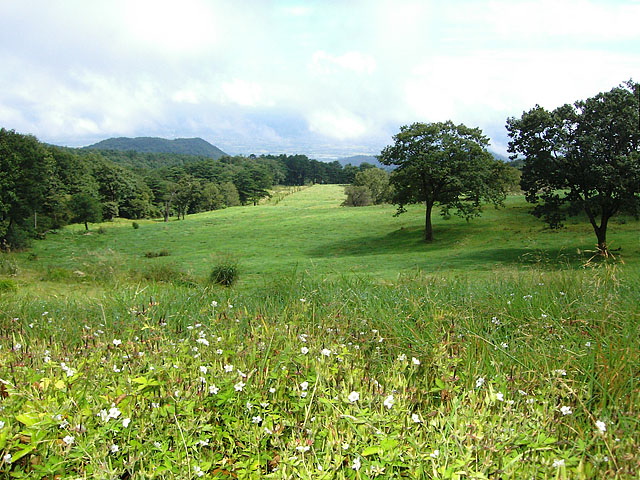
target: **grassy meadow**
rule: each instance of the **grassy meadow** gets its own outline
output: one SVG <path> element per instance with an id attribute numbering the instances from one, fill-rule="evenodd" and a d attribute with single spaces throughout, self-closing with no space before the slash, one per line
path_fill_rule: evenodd
<path id="1" fill-rule="evenodd" d="M 527 213 L 530 208 L 521 196 L 509 197 L 503 209 L 486 208 L 483 216 L 470 222 L 434 217 L 434 244 L 423 243 L 424 209 L 416 205 L 397 218 L 393 206 L 342 208 L 343 187 L 317 186 L 279 191 L 267 203 L 188 216 L 181 221 L 116 221 L 99 225 L 72 225 L 37 242 L 27 251 L 2 255 L 0 264 L 0 478 L 311 478 L 315 479 L 426 478 L 467 479 L 510 478 L 637 478 L 640 467 L 640 222 L 620 216 L 609 224 L 609 239 L 615 259 L 594 259 L 595 235 L 585 219 L 576 218 L 555 232 Z M 209 283 L 209 275 L 215 263 L 237 262 L 239 279 L 231 288 Z"/>

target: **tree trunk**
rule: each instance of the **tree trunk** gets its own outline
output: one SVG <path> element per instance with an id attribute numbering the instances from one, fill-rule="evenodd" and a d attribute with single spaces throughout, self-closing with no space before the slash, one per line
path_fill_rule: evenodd
<path id="1" fill-rule="evenodd" d="M 598 250 L 600 255 L 607 256 L 608 254 L 608 248 L 606 243 L 606 239 L 607 219 L 603 218 L 600 227 L 594 227 L 595 232 L 597 237 L 598 245 Z"/>
<path id="2" fill-rule="evenodd" d="M 88 231 L 88 222 L 86 221 L 84 222 L 86 231 Z"/>
<path id="3" fill-rule="evenodd" d="M 425 228 L 424 241 L 427 242 L 433 242 L 433 236 L 431 218 L 433 203 L 426 202 Z"/>
<path id="4" fill-rule="evenodd" d="M 610 217 L 608 213 L 604 212 L 602 213 L 600 226 L 597 225 L 595 216 L 593 214 L 589 209 L 586 209 L 586 212 L 591 223 L 597 238 L 598 243 L 597 247 L 600 255 L 604 256 L 608 256 L 608 250 L 606 242 L 606 234 L 609 217 Z"/>

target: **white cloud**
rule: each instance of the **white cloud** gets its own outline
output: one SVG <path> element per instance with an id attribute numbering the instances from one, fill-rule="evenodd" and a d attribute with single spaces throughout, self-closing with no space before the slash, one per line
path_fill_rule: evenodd
<path id="1" fill-rule="evenodd" d="M 175 92 L 172 97 L 172 100 L 177 103 L 184 103 L 191 104 L 195 105 L 199 103 L 198 97 L 197 93 L 191 90 L 186 89 L 182 89 Z"/>
<path id="2" fill-rule="evenodd" d="M 314 112 L 308 117 L 309 127 L 310 131 L 340 140 L 352 139 L 357 138 L 363 135 L 367 132 L 367 127 L 364 120 L 358 116 L 341 108 L 333 110 L 326 110 Z"/>
<path id="3" fill-rule="evenodd" d="M 375 60 L 371 55 L 367 55 L 356 51 L 351 51 L 339 56 L 333 56 L 322 50 L 315 52 L 312 56 L 309 68 L 313 73 L 325 75 L 330 75 L 338 73 L 341 71 L 351 71 L 357 73 L 365 73 L 370 75 L 376 70 L 376 64 Z"/>
<path id="4" fill-rule="evenodd" d="M 283 12 L 294 17 L 302 17 L 310 15 L 314 11 L 311 7 L 304 5 L 296 5 L 292 6 L 282 7 Z"/>
<path id="5" fill-rule="evenodd" d="M 256 82 L 252 82 L 238 79 L 235 79 L 231 82 L 226 82 L 222 84 L 222 90 L 224 94 L 224 100 L 232 102 L 242 106 L 256 106 L 264 102 L 261 85 Z"/>
<path id="6" fill-rule="evenodd" d="M 134 38 L 134 45 L 141 45 L 171 53 L 192 54 L 196 52 L 202 52 L 216 44 L 218 40 L 218 30 L 217 26 L 220 20 L 211 7 L 210 3 L 197 0 L 182 0 L 178 2 L 170 0 L 137 0 L 124 3 L 122 11 L 127 28 L 127 33 Z"/>
<path id="7" fill-rule="evenodd" d="M 168 0 L 87 0 L 0 2 L 0 126 L 34 134 L 46 141 L 65 141 L 75 145 L 84 136 L 145 135 L 200 136 L 258 150 L 262 145 L 278 143 L 295 152 L 312 144 L 364 146 L 387 144 L 400 125 L 416 121 L 454 120 L 490 131 L 495 145 L 505 145 L 504 120 L 538 104 L 550 108 L 604 91 L 629 78 L 640 79 L 640 31 L 634 26 L 640 16 L 639 1 L 571 0 L 562 1 L 474 0 L 447 2 L 420 0 L 333 1 L 316 4 L 293 0 L 287 2 L 190 0 L 179 3 Z"/>
<path id="8" fill-rule="evenodd" d="M 549 37 L 572 37 L 587 42 L 597 40 L 633 39 L 638 37 L 637 27 L 640 16 L 640 2 L 629 4 L 610 2 L 600 2 L 580 0 L 550 0 L 517 2 L 501 0 L 490 2 L 486 10 L 487 20 L 496 32 L 519 37 L 532 36 L 545 39 Z"/>

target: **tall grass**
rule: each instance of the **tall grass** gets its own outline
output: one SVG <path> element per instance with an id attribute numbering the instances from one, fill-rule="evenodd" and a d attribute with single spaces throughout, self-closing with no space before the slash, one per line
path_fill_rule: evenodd
<path id="1" fill-rule="evenodd" d="M 199 478 L 403 478 L 634 478 L 639 470 L 640 366 L 640 282 L 632 249 L 621 261 L 589 262 L 564 248 L 566 239 L 539 229 L 521 243 L 500 241 L 481 224 L 479 240 L 463 232 L 463 225 L 441 226 L 443 240 L 432 250 L 412 239 L 421 232 L 414 226 L 380 241 L 383 207 L 353 214 L 358 228 L 377 224 L 378 240 L 345 227 L 328 243 L 329 234 L 317 230 L 321 218 L 341 225 L 343 212 L 325 198 L 313 200 L 313 187 L 283 197 L 276 208 L 238 209 L 229 217 L 245 227 L 244 211 L 266 216 L 249 220 L 266 228 L 265 243 L 242 257 L 243 279 L 229 288 L 209 284 L 206 278 L 211 262 L 194 269 L 188 258 L 207 258 L 232 246 L 231 241 L 195 252 L 188 250 L 211 236 L 211 228 L 237 228 L 218 224 L 220 217 L 204 216 L 169 226 L 150 224 L 136 232 L 126 223 L 106 226 L 104 235 L 65 237 L 66 233 L 37 245 L 38 264 L 19 254 L 15 288 L 0 291 L 0 457 L 0 475 L 39 478 Z M 270 222 L 280 222 L 280 229 L 303 228 L 304 244 L 284 258 L 281 250 L 296 243 L 270 243 Z M 508 220 L 520 208 L 517 202 L 500 225 L 513 229 L 529 230 L 528 220 Z M 142 257 L 150 247 L 171 249 L 171 259 Z M 142 245 L 131 239 L 143 230 L 152 236 Z M 494 248 L 483 256 L 481 244 L 492 239 Z M 180 236 L 191 229 L 191 248 Z M 257 255 L 272 266 L 261 268 Z"/>

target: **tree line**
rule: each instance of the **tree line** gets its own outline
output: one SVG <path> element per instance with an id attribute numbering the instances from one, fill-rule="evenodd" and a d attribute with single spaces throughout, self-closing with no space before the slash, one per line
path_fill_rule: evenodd
<path id="1" fill-rule="evenodd" d="M 268 190 L 276 184 L 296 186 L 312 183 L 351 183 L 360 169 L 350 165 L 343 167 L 339 162 L 325 163 L 300 155 L 226 156 L 216 160 L 206 157 L 191 157 L 184 155 L 158 154 L 78 149 L 58 147 L 42 143 L 34 137 L 2 128 L 0 132 L 0 248 L 22 248 L 32 238 L 74 222 L 91 223 L 118 217 L 134 219 L 163 217 L 166 222 L 172 215 L 182 219 L 188 214 L 219 209 L 238 205 L 255 204 L 268 195 Z"/>

